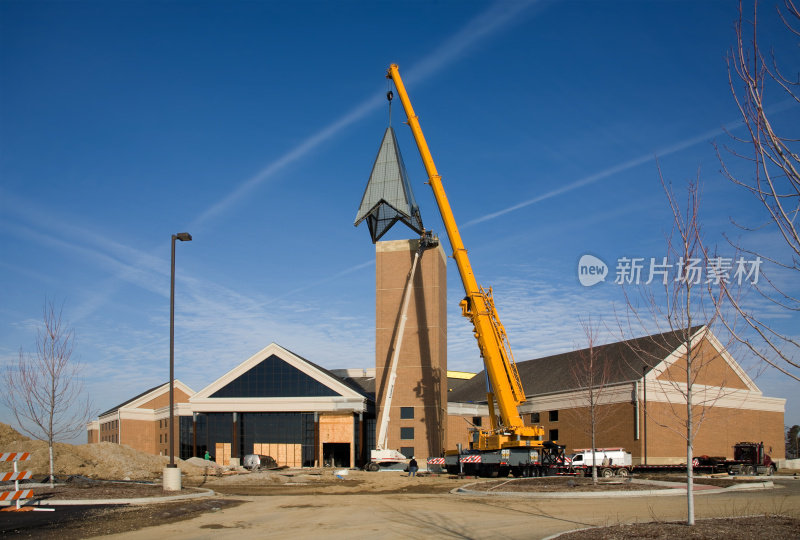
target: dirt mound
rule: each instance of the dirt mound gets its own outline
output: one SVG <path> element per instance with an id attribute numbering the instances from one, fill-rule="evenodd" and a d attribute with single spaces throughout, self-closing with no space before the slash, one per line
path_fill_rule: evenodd
<path id="1" fill-rule="evenodd" d="M 152 455 L 140 452 L 125 445 L 103 442 L 91 444 L 75 445 L 57 442 L 54 448 L 54 471 L 57 476 L 82 475 L 93 478 L 143 480 L 160 478 L 163 469 L 169 461 L 169 457 Z M 47 475 L 49 470 L 49 455 L 47 442 L 32 440 L 19 433 L 10 426 L 0 423 L 0 452 L 31 452 L 31 459 L 18 465 L 20 469 L 32 471 L 34 479 Z M 176 459 L 176 463 L 186 475 L 203 475 L 204 469 Z M 0 472 L 13 471 L 13 463 L 0 463 Z"/>

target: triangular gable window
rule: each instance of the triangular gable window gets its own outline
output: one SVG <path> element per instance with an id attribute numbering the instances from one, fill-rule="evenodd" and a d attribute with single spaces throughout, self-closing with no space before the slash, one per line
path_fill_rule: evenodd
<path id="1" fill-rule="evenodd" d="M 245 398 L 280 397 L 314 397 L 337 396 L 341 395 L 275 355 L 271 355 L 267 358 L 218 390 L 209 397 L 214 398 Z"/>

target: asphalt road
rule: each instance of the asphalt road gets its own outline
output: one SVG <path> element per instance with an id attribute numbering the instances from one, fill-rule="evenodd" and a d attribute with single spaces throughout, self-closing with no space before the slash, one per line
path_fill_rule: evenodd
<path id="1" fill-rule="evenodd" d="M 14 534 L 22 534 L 26 536 L 33 534 L 37 531 L 43 532 L 46 527 L 52 534 L 61 525 L 83 521 L 89 516 L 109 506 L 107 505 L 82 505 L 80 506 L 66 506 L 50 507 L 54 511 L 30 511 L 12 512 L 6 511 L 0 512 L 0 537 L 10 536 Z"/>

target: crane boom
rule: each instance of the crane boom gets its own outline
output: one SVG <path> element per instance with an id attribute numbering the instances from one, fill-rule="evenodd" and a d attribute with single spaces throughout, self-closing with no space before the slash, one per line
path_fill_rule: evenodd
<path id="1" fill-rule="evenodd" d="M 540 441 L 544 430 L 539 426 L 525 426 L 517 408 L 519 404 L 525 402 L 525 395 L 508 342 L 505 330 L 496 311 L 491 289 L 486 290 L 478 285 L 439 174 L 410 101 L 396 64 L 391 64 L 386 76 L 393 81 L 401 101 L 421 157 L 443 221 L 465 292 L 465 297 L 461 302 L 462 314 L 472 322 L 481 355 L 483 359 L 490 387 L 487 391 L 492 431 L 482 431 L 478 447 L 485 449 L 513 446 L 531 446 L 531 441 Z M 493 401 L 497 404 L 499 418 L 495 415 Z"/>

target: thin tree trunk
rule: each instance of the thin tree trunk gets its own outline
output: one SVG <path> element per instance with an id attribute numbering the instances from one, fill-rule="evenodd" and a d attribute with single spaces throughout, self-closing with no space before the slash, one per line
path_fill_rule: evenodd
<path id="1" fill-rule="evenodd" d="M 596 441 L 596 412 L 595 408 L 596 406 L 594 398 L 594 388 L 590 388 L 590 403 L 591 425 L 592 469 L 592 483 L 597 485 L 598 479 L 595 455 Z"/>
<path id="2" fill-rule="evenodd" d="M 54 440 L 50 439 L 49 444 L 49 455 L 50 487 L 53 488 L 54 486 L 54 458 L 53 445 L 53 441 Z"/>
<path id="3" fill-rule="evenodd" d="M 687 376 L 687 392 L 686 396 L 687 408 L 687 434 L 686 438 L 687 446 L 687 523 L 691 526 L 695 524 L 695 515 L 693 485 L 693 419 L 692 404 L 693 398 L 692 391 L 693 387 L 692 370 L 693 366 L 691 336 L 687 334 L 686 349 L 687 366 L 686 370 Z M 691 287 L 687 291 L 687 313 L 691 314 L 690 310 Z M 692 320 L 690 314 L 687 318 L 690 329 Z"/>

